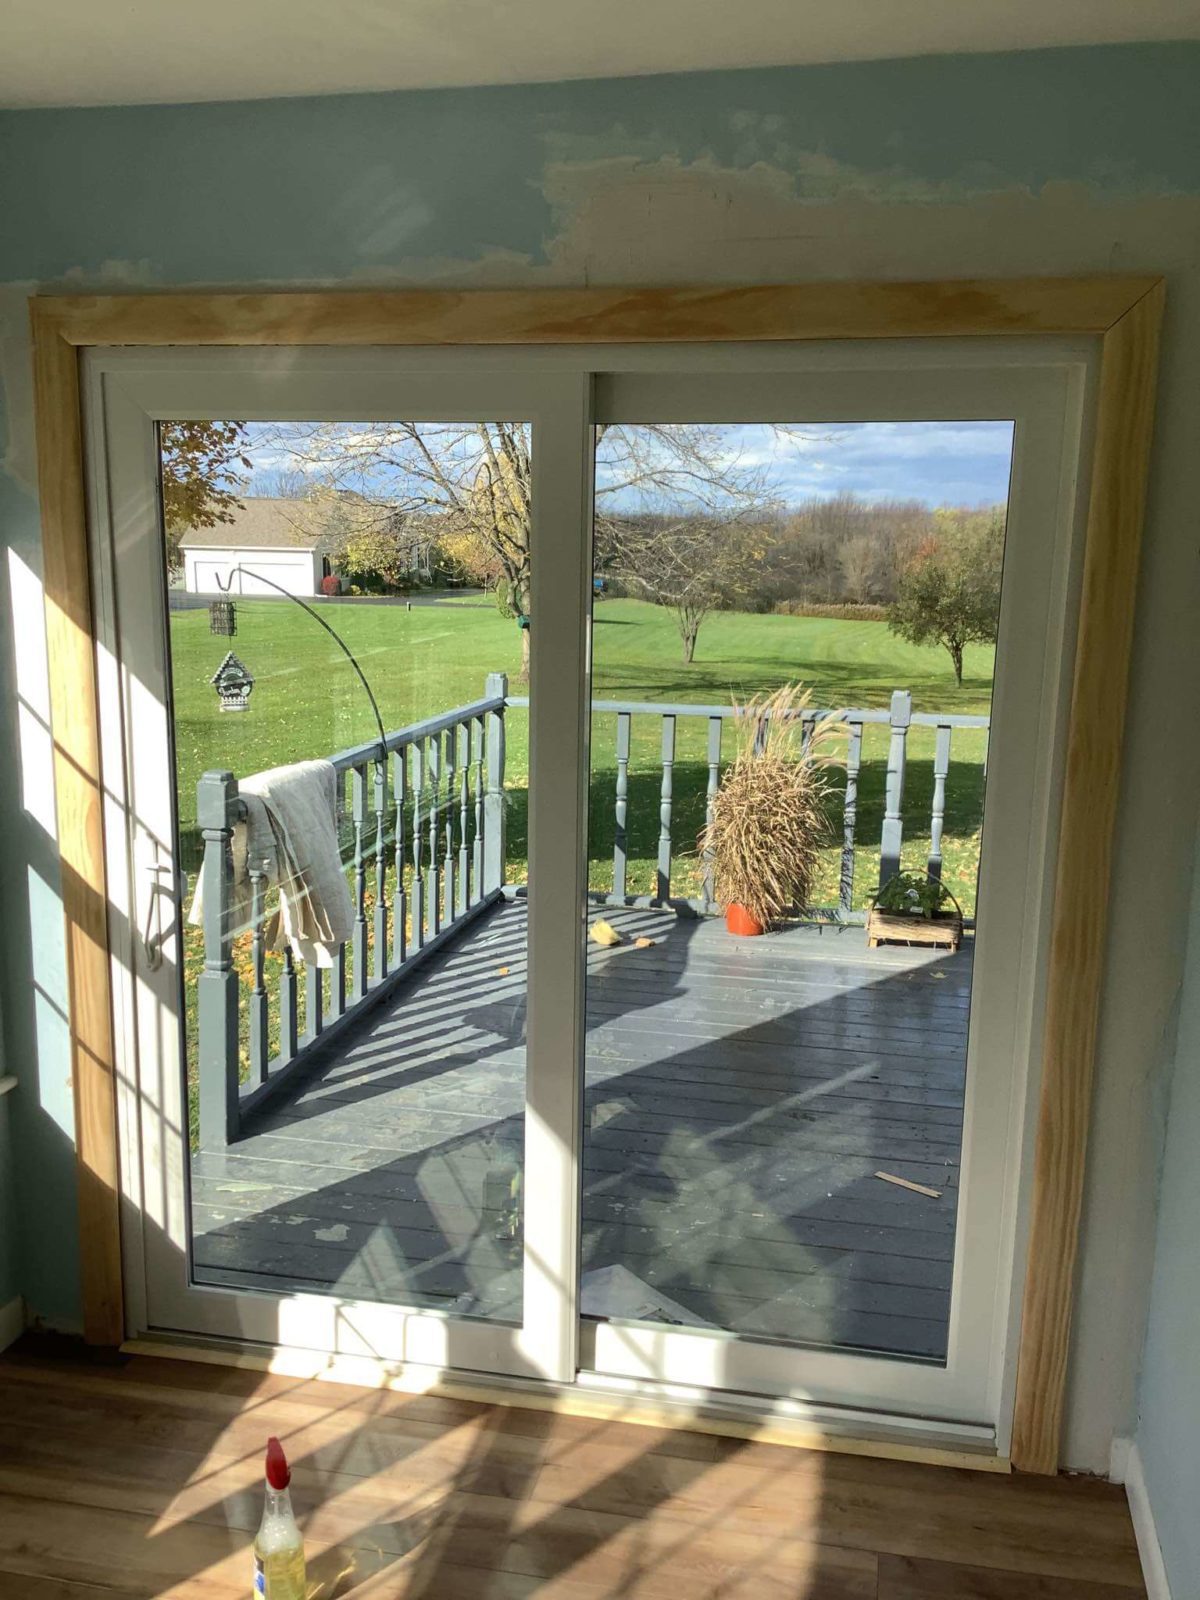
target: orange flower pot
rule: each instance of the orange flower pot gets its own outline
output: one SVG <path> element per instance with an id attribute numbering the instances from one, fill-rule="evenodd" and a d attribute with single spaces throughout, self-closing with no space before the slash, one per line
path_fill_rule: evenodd
<path id="1" fill-rule="evenodd" d="M 743 905 L 732 903 L 727 908 L 725 916 L 727 931 L 737 936 L 758 936 L 765 932 L 764 928 Z"/>

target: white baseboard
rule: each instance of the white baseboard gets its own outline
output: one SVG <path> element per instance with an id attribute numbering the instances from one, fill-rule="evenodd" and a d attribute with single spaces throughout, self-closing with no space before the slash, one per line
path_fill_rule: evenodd
<path id="1" fill-rule="evenodd" d="M 1120 1438 L 1113 1440 L 1110 1474 L 1113 1481 L 1124 1485 L 1133 1523 L 1147 1591 L 1148 1600 L 1171 1600 L 1171 1593 L 1137 1442 L 1131 1439 Z"/>
<path id="2" fill-rule="evenodd" d="M 24 1301 L 19 1295 L 0 1307 L 0 1351 L 8 1347 L 24 1332 L 26 1324 Z"/>

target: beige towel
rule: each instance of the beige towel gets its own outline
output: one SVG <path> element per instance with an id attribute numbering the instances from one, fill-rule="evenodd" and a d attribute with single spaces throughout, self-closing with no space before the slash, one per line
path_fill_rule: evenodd
<path id="1" fill-rule="evenodd" d="M 329 761 L 311 760 L 262 772 L 239 782 L 239 794 L 246 807 L 246 819 L 235 826 L 231 847 L 234 877 L 230 918 L 235 929 L 249 925 L 251 914 L 251 869 L 264 872 L 268 884 L 279 887 L 279 910 L 268 919 L 265 932 L 269 948 L 280 951 L 289 945 L 298 959 L 326 968 L 335 964 L 338 947 L 350 939 L 354 925 L 354 910 L 341 862 L 337 832 L 337 773 Z M 203 921 L 202 874 L 188 918 L 194 925 Z"/>

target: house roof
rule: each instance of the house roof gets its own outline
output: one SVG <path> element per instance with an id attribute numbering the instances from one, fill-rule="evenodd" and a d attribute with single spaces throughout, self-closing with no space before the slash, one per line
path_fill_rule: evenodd
<path id="1" fill-rule="evenodd" d="M 324 542 L 321 532 L 314 527 L 319 515 L 310 503 L 303 500 L 247 496 L 239 508 L 232 511 L 233 521 L 188 530 L 180 541 L 183 548 L 291 548 L 312 550 Z"/>

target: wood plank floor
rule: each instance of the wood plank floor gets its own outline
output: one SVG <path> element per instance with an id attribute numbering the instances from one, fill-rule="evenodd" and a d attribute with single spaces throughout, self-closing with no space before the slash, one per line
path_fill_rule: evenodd
<path id="1" fill-rule="evenodd" d="M 613 950 L 589 946 L 583 1298 L 588 1313 L 730 1328 L 744 1334 L 938 1359 L 944 1356 L 953 1258 L 972 953 L 866 947 L 862 929 L 796 929 L 758 940 L 732 940 L 720 922 L 634 909 L 608 914 L 627 939 Z M 268 1288 L 319 1288 L 347 1296 L 446 1306 L 481 1316 L 517 1317 L 520 1295 L 519 1180 L 525 1059 L 525 908 L 522 902 L 501 906 L 395 994 L 285 1103 L 226 1153 L 204 1153 L 193 1161 L 195 1259 L 200 1280 Z M 880 1181 L 880 1169 L 941 1192 L 938 1199 Z"/>
<path id="2" fill-rule="evenodd" d="M 142 1356 L 100 1366 L 26 1339 L 0 1360 L 0 1597 L 26 1600 L 245 1600 L 251 1591 L 250 1544 L 261 1511 L 262 1449 L 273 1432 L 288 1450 L 309 1563 L 310 1600 L 608 1600 L 1133 1600 L 1145 1594 L 1123 1491 L 1091 1480 L 1017 1478 L 806 1451 L 706 1435 L 272 1376 Z"/>

